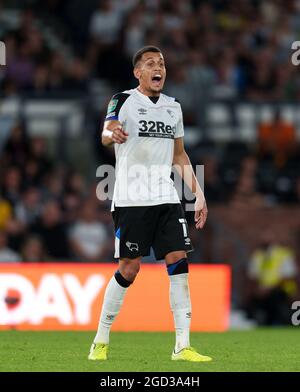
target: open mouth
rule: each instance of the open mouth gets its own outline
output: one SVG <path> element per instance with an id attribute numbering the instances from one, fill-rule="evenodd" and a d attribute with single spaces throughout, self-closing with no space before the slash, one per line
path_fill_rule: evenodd
<path id="1" fill-rule="evenodd" d="M 152 82 L 154 82 L 154 84 L 159 85 L 162 79 L 162 76 L 159 74 L 155 74 L 152 78 Z"/>

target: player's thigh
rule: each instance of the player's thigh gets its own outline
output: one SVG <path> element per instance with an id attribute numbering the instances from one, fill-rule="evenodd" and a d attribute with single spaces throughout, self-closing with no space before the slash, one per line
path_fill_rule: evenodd
<path id="1" fill-rule="evenodd" d="M 123 259 L 135 259 L 141 256 L 145 256 L 149 254 L 154 234 L 154 225 L 156 213 L 155 208 L 149 207 L 118 207 L 113 214 L 114 219 L 116 236 L 115 257 Z"/>
<path id="2" fill-rule="evenodd" d="M 187 222 L 181 204 L 166 204 L 161 207 L 161 218 L 158 222 L 158 228 L 155 235 L 154 246 L 153 246 L 155 254 L 158 259 L 166 259 L 166 255 L 169 255 L 168 260 L 170 263 L 179 261 L 175 259 L 180 256 L 186 257 L 186 252 L 192 251 L 193 249 L 189 235 Z"/>

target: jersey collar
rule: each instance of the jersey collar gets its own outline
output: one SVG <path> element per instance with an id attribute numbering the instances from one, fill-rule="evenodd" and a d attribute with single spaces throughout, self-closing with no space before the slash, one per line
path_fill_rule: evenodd
<path id="1" fill-rule="evenodd" d="M 159 98 L 156 103 L 152 102 L 150 98 L 149 100 L 149 97 L 143 94 L 136 88 L 135 89 L 135 90 L 138 96 L 139 96 L 146 102 L 148 103 L 146 104 L 154 105 L 152 106 L 157 107 L 158 105 L 161 101 L 161 99 L 162 95 L 160 93 Z"/>

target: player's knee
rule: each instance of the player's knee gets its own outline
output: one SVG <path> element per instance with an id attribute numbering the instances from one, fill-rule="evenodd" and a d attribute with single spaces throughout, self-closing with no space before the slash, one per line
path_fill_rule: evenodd
<path id="1" fill-rule="evenodd" d="M 176 275 L 186 273 L 188 273 L 188 262 L 187 258 L 183 258 L 171 264 L 167 265 L 168 276 L 169 275 Z"/>
<path id="2" fill-rule="evenodd" d="M 175 263 L 180 260 L 188 257 L 185 251 L 174 251 L 169 253 L 165 256 L 165 260 L 168 265 L 171 264 Z"/>
<path id="3" fill-rule="evenodd" d="M 135 279 L 140 269 L 140 264 L 139 262 L 131 261 L 132 262 L 128 262 L 121 266 L 120 266 L 119 270 L 123 277 L 128 281 L 132 283 Z"/>
<path id="4" fill-rule="evenodd" d="M 127 279 L 133 282 L 135 279 L 140 269 L 140 266 L 138 265 L 129 265 L 125 270 L 125 274 L 127 277 Z"/>

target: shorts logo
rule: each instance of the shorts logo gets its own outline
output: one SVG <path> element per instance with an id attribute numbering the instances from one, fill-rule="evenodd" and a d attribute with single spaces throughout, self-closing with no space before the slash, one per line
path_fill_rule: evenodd
<path id="1" fill-rule="evenodd" d="M 191 312 L 187 312 L 189 313 L 186 313 L 186 317 L 189 318 L 191 318 L 191 314 L 192 316 Z"/>
<path id="2" fill-rule="evenodd" d="M 126 245 L 129 249 L 131 251 L 138 251 L 139 249 L 139 248 L 137 243 L 132 243 L 128 241 L 127 240 Z"/>

